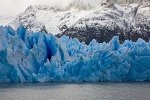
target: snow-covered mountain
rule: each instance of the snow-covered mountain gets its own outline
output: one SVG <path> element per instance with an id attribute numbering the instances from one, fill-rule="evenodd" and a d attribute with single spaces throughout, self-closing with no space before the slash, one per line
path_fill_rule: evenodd
<path id="1" fill-rule="evenodd" d="M 29 6 L 26 10 L 26 11 L 17 16 L 17 18 L 13 20 L 13 21 L 9 23 L 9 25 L 16 29 L 20 24 L 24 25 L 29 31 L 41 31 L 45 30 L 54 34 L 56 34 L 60 33 L 65 29 L 63 28 L 67 28 L 71 26 L 77 21 L 81 18 L 85 16 L 89 11 L 90 10 L 84 10 L 76 8 L 69 8 L 69 10 L 67 9 L 59 9 L 42 5 L 37 5 L 39 6 Z"/>
<path id="2" fill-rule="evenodd" d="M 116 35 L 120 35 L 121 40 L 124 41 L 125 39 L 129 39 L 136 40 L 140 37 L 148 41 L 150 38 L 150 5 L 150 0 L 95 0 L 95 2 L 91 2 L 91 0 L 74 0 L 71 4 L 63 8 L 46 6 L 45 5 L 29 6 L 24 12 L 20 14 L 9 23 L 8 25 L 12 26 L 16 30 L 20 24 L 24 25 L 30 32 L 40 31 L 49 32 L 55 35 L 58 34 L 57 36 L 68 35 L 71 37 L 75 37 L 79 39 L 81 41 L 88 43 L 94 38 L 95 39 L 99 41 L 97 42 L 109 42 L 112 38 L 112 37 Z"/>
<path id="3" fill-rule="evenodd" d="M 0 16 L 0 25 L 4 25 L 3 26 L 7 25 L 12 21 L 14 17 L 8 16 Z"/>
<path id="4" fill-rule="evenodd" d="M 116 4 L 116 0 L 108 0 L 104 2 L 103 2 L 97 7 L 93 9 L 92 10 L 88 15 L 84 17 L 79 20 L 73 25 L 64 32 L 63 34 L 68 35 L 73 38 L 75 37 L 79 39 L 81 41 L 88 43 L 94 38 L 95 39 L 99 41 L 97 42 L 109 42 L 112 38 L 112 37 L 116 35 L 120 35 L 120 38 L 122 42 L 127 39 L 130 39 L 135 41 L 139 38 L 143 38 L 144 40 L 149 41 L 150 37 L 150 5 L 149 7 L 150 0 L 144 0 L 144 1 L 137 4 L 130 4 L 127 6 L 123 6 Z"/>
<path id="5" fill-rule="evenodd" d="M 26 11 L 22 13 L 17 16 L 17 18 L 16 18 L 8 24 L 13 27 L 15 29 L 17 29 L 21 24 L 25 26 L 25 28 L 26 28 L 30 31 L 40 31 L 44 29 L 45 27 L 46 26 L 42 23 L 38 22 L 36 17 L 37 9 L 34 7 L 30 6 L 25 10 Z"/>

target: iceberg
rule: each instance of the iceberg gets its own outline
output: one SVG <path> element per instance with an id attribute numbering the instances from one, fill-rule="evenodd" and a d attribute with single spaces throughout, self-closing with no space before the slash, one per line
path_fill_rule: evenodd
<path id="1" fill-rule="evenodd" d="M 115 36 L 109 43 L 99 43 L 93 39 L 87 46 L 84 42 L 80 42 L 77 38 L 72 39 L 67 36 L 63 36 L 60 38 L 58 38 L 49 33 L 48 34 L 41 32 L 30 33 L 21 25 L 15 32 L 11 27 L 7 26 L 6 27 L 0 26 L 0 82 L 13 82 L 17 83 L 24 82 L 91 82 L 114 81 L 150 81 L 150 42 L 145 42 L 144 40 L 140 39 L 136 42 L 131 41 L 127 40 L 122 44 L 119 43 L 119 37 Z"/>

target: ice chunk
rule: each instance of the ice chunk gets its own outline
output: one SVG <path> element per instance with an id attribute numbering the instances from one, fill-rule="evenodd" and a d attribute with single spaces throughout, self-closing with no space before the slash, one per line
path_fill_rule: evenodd
<path id="1" fill-rule="evenodd" d="M 15 32 L 11 27 L 0 27 L 0 36 L 1 34 L 0 41 L 0 82 L 43 82 L 56 81 L 60 82 L 61 81 L 69 82 L 76 81 L 74 82 L 93 81 L 150 81 L 150 42 L 146 42 L 139 38 L 137 42 L 134 42 L 127 40 L 122 44 L 119 43 L 119 37 L 115 37 L 108 43 L 99 43 L 95 40 L 91 41 L 88 46 L 82 42 L 80 43 L 78 39 L 72 39 L 67 36 L 62 36 L 61 38 L 57 38 L 51 34 L 47 34 L 39 32 L 34 33 L 30 33 L 21 25 Z"/>

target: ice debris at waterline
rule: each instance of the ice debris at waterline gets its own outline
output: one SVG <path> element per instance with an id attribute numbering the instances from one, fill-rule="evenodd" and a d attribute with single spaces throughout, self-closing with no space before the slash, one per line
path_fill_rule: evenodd
<path id="1" fill-rule="evenodd" d="M 63 36 L 59 39 L 52 35 L 38 32 L 39 33 L 28 33 L 24 27 L 20 26 L 16 32 L 10 27 L 2 27 L 1 25 L 0 30 L 0 82 L 48 82 L 53 81 L 62 82 L 60 81 L 68 82 L 72 82 L 95 81 L 150 81 L 150 42 L 146 42 L 140 38 L 137 42 L 127 41 L 126 40 L 123 44 L 119 44 L 118 37 L 114 37 L 109 43 L 98 43 L 94 39 L 89 45 L 83 44 L 85 43 L 80 43 L 78 39 L 70 39 L 66 36 Z"/>

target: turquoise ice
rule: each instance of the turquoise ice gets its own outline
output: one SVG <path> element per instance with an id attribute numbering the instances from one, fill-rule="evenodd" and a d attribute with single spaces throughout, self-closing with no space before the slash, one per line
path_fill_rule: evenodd
<path id="1" fill-rule="evenodd" d="M 62 36 L 61 38 L 57 38 L 51 34 L 47 34 L 40 32 L 34 33 L 30 33 L 21 25 L 15 32 L 10 26 L 4 27 L 0 26 L 0 82 L 84 82 L 84 81 L 88 82 L 93 81 L 97 82 L 98 81 L 150 81 L 150 42 L 146 42 L 140 38 L 137 42 L 134 42 L 127 40 L 122 44 L 119 43 L 119 37 L 115 37 L 108 43 L 99 43 L 95 40 L 91 41 L 89 45 L 84 44 L 86 43 L 80 42 L 77 38 L 72 39 L 67 36 Z"/>

